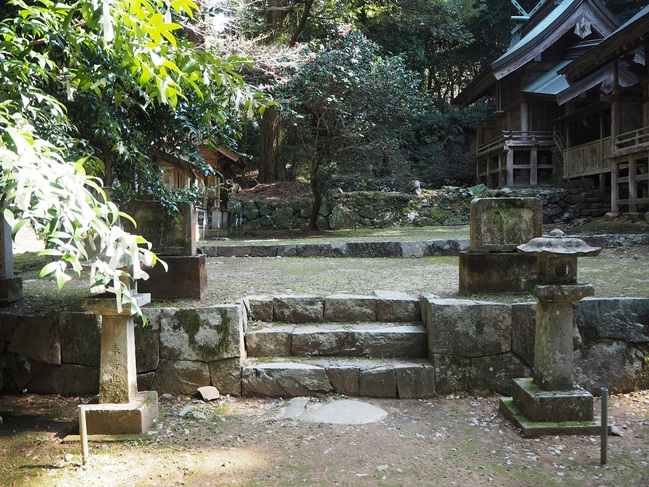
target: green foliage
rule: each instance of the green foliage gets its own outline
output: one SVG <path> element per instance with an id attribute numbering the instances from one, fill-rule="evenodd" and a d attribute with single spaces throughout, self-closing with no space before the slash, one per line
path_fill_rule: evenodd
<path id="1" fill-rule="evenodd" d="M 277 98 L 283 100 L 288 120 L 303 145 L 308 148 L 304 153 L 308 165 L 308 172 L 316 200 L 326 179 L 341 173 L 387 175 L 393 173 L 402 161 L 399 141 L 402 132 L 408 130 L 410 122 L 424 104 L 419 92 L 417 75 L 406 69 L 403 58 L 381 56 L 377 45 L 352 29 L 341 29 L 334 38 L 314 48 L 307 62 L 298 68 L 287 83 L 278 88 Z"/>
<path id="2" fill-rule="evenodd" d="M 191 0 L 78 0 L 64 4 L 45 0 L 31 3 L 17 0 L 2 11 L 0 34 L 0 158 L 3 162 L 0 183 L 5 209 L 3 215 L 16 232 L 27 220 L 43 235 L 47 248 L 43 253 L 58 258 L 44 267 L 40 275 L 53 275 L 61 287 L 69 278 L 68 271 L 79 273 L 85 264 L 89 267 L 92 290 L 115 292 L 119 306 L 132 301 L 127 281 L 147 277 L 141 265 L 153 265 L 158 260 L 143 238 L 121 231 L 118 218 L 127 218 L 106 196 L 99 178 L 108 163 L 123 185 L 139 193 L 161 191 L 160 179 L 150 155 L 152 144 L 176 154 L 190 153 L 190 162 L 206 173 L 207 169 L 195 148 L 198 143 L 232 142 L 239 128 L 235 113 L 252 111 L 258 100 L 236 71 L 244 61 L 237 57 L 221 60 L 174 35 L 184 23 L 190 23 L 198 6 Z"/>

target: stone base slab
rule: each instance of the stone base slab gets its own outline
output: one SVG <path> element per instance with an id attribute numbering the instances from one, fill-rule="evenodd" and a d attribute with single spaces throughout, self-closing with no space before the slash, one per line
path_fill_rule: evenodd
<path id="1" fill-rule="evenodd" d="M 600 419 L 596 417 L 591 421 L 537 422 L 529 420 L 516 405 L 511 397 L 505 397 L 500 399 L 500 405 L 499 409 L 502 414 L 509 419 L 521 430 L 521 434 L 526 437 L 535 437 L 547 435 L 586 435 L 593 436 L 601 434 L 601 423 Z M 609 435 L 613 434 L 612 427 L 609 426 L 608 433 Z"/>
<path id="2" fill-rule="evenodd" d="M 23 299 L 23 283 L 22 278 L 18 277 L 12 278 L 0 278 L 0 306 L 5 306 L 11 303 Z"/>
<path id="3" fill-rule="evenodd" d="M 496 253 L 482 252 L 464 252 L 459 254 L 459 292 L 465 294 L 500 293 L 506 292 L 523 293 L 521 283 L 522 279 L 534 279 L 537 273 L 536 264 L 536 257 L 512 252 L 500 252 Z"/>
<path id="4" fill-rule="evenodd" d="M 156 391 L 143 391 L 138 393 L 136 397 L 130 404 L 101 404 L 89 405 L 85 407 L 87 431 L 88 435 L 122 435 L 143 434 L 147 432 L 158 415 L 158 396 Z"/>
<path id="5" fill-rule="evenodd" d="M 189 256 L 160 256 L 168 265 L 167 273 L 160 263 L 147 270 L 149 280 L 138 280 L 138 291 L 151 294 L 153 298 L 183 298 L 202 299 L 207 290 L 206 254 Z"/>
<path id="6" fill-rule="evenodd" d="M 592 394 L 578 386 L 571 390 L 561 391 L 548 391 L 540 389 L 530 378 L 513 379 L 513 400 L 516 405 L 530 421 L 539 422 L 585 422 L 593 421 L 593 398 Z"/>

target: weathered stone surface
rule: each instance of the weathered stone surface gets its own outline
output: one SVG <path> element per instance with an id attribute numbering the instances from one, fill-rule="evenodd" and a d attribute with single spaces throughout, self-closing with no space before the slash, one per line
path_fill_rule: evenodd
<path id="1" fill-rule="evenodd" d="M 501 251 L 514 251 L 516 246 L 542 235 L 543 211 L 541 200 L 536 198 L 476 198 L 470 204 L 470 229 L 471 251 L 478 252 Z"/>
<path id="2" fill-rule="evenodd" d="M 221 394 L 229 394 L 235 396 L 241 396 L 241 359 L 237 358 L 230 358 L 209 363 L 210 376 L 212 385 L 218 388 Z"/>
<path id="3" fill-rule="evenodd" d="M 387 366 L 380 366 L 372 369 L 361 370 L 359 380 L 359 392 L 360 396 L 372 397 L 393 398 L 397 398 L 397 383 L 394 368 Z"/>
<path id="4" fill-rule="evenodd" d="M 508 252 L 492 253 L 483 252 L 479 253 L 470 252 L 459 254 L 459 293 L 479 294 L 484 293 L 524 293 L 521 284 L 522 279 L 534 279 L 537 273 L 537 260 L 535 256 Z"/>
<path id="5" fill-rule="evenodd" d="M 301 356 L 336 356 L 342 353 L 346 339 L 350 332 L 346 329 L 336 325 L 320 325 L 318 326 L 299 326 L 294 328 L 291 339 L 291 353 L 288 355 Z"/>
<path id="6" fill-rule="evenodd" d="M 322 322 L 324 314 L 324 298 L 313 296 L 287 296 L 275 296 L 273 304 L 275 321 L 286 323 L 309 323 Z"/>
<path id="7" fill-rule="evenodd" d="M 252 257 L 275 257 L 277 253 L 278 245 L 260 245 L 251 247 L 249 255 Z"/>
<path id="8" fill-rule="evenodd" d="M 176 256 L 163 256 L 168 269 L 159 264 L 147 270 L 150 279 L 138 281 L 138 292 L 150 293 L 155 298 L 185 298 L 202 299 L 207 291 L 206 254 L 198 255 Z"/>
<path id="9" fill-rule="evenodd" d="M 138 391 L 144 391 L 151 390 L 154 377 L 155 377 L 155 372 L 151 371 L 152 372 L 148 372 L 142 373 L 137 375 L 137 381 Z"/>
<path id="10" fill-rule="evenodd" d="M 376 324 L 374 325 L 358 325 L 351 329 L 340 351 L 340 355 L 347 356 L 364 356 L 378 358 L 414 358 L 427 357 L 427 337 L 426 330 L 418 324 L 392 326 L 388 324 Z"/>
<path id="11" fill-rule="evenodd" d="M 514 403 L 521 409 L 529 420 L 536 422 L 569 422 L 573 421 L 584 422 L 593 420 L 593 396 L 582 388 L 576 387 L 569 390 L 561 391 L 545 390 L 538 387 L 532 379 L 526 378 L 514 379 L 512 394 Z"/>
<path id="12" fill-rule="evenodd" d="M 609 299 L 595 298 L 591 299 L 587 298 L 575 304 L 574 311 L 574 319 L 584 343 L 588 344 L 594 341 L 605 339 L 622 340 L 630 342 L 649 342 L 649 299 L 643 298 L 613 298 Z"/>
<path id="13" fill-rule="evenodd" d="M 186 203 L 181 205 L 179 214 L 170 217 L 161 204 L 153 201 L 134 201 L 124 205 L 123 210 L 134 218 L 139 223 L 136 229 L 128 220 L 124 219 L 123 223 L 127 231 L 141 235 L 154 245 L 153 246 L 159 255 L 195 255 L 197 235 L 196 214 L 194 206 Z"/>
<path id="14" fill-rule="evenodd" d="M 223 305 L 207 308 L 185 309 L 167 309 L 161 316 L 160 345 L 160 357 L 165 359 L 182 360 L 198 360 L 208 362 L 220 359 L 238 357 L 244 354 L 241 306 L 234 305 Z"/>
<path id="15" fill-rule="evenodd" d="M 0 369 L 3 374 L 3 390 L 14 393 L 19 393 L 26 389 L 31 380 L 44 370 L 43 369 L 49 366 L 41 362 L 33 361 L 29 360 L 29 367 L 25 363 L 25 356 L 9 352 L 6 352 L 2 357 L 4 364 Z"/>
<path id="16" fill-rule="evenodd" d="M 471 393 L 471 359 L 458 356 L 451 356 L 443 354 L 436 354 L 431 357 L 435 371 L 436 394 Z"/>
<path id="17" fill-rule="evenodd" d="M 20 318 L 7 347 L 7 351 L 23 354 L 30 359 L 49 364 L 57 365 L 61 364 L 61 348 L 58 321 L 55 317 L 47 316 L 26 316 Z"/>
<path id="18" fill-rule="evenodd" d="M 85 312 L 63 312 L 59 314 L 59 322 L 61 353 L 61 361 L 64 363 L 82 365 L 93 367 L 99 367 L 100 363 L 100 341 L 101 327 L 99 317 L 91 313 Z"/>
<path id="19" fill-rule="evenodd" d="M 395 364 L 394 370 L 397 386 L 397 394 L 400 399 L 408 399 L 427 398 L 435 395 L 435 380 L 434 367 L 430 364 L 422 364 L 418 366 L 410 364 Z"/>
<path id="20" fill-rule="evenodd" d="M 646 362 L 646 353 L 649 352 L 649 347 L 643 352 L 638 348 L 628 343 L 621 341 L 608 341 L 590 345 L 575 352 L 575 382 L 594 394 L 600 394 L 601 387 L 607 387 L 611 393 L 626 392 L 649 387 L 649 366 Z"/>
<path id="21" fill-rule="evenodd" d="M 452 240 L 434 240 L 429 243 L 427 247 L 425 247 L 424 254 L 426 256 L 455 256 L 459 254 L 461 246 L 460 245 L 460 241 Z"/>
<path id="22" fill-rule="evenodd" d="M 382 322 L 417 322 L 421 320 L 421 316 L 419 299 L 406 296 L 391 296 L 390 293 L 383 293 L 376 291 L 378 298 L 376 305 L 376 320 Z"/>
<path id="23" fill-rule="evenodd" d="M 324 320 L 336 322 L 355 322 L 372 321 L 376 320 L 377 298 L 372 296 L 364 296 L 342 294 L 325 297 L 324 305 Z"/>
<path id="24" fill-rule="evenodd" d="M 150 319 L 146 326 L 138 324 L 134 328 L 135 337 L 136 370 L 138 374 L 155 371 L 158 366 L 160 358 L 160 313 L 157 312 L 156 319 Z"/>
<path id="25" fill-rule="evenodd" d="M 217 399 L 221 397 L 221 395 L 219 391 L 216 387 L 212 386 L 205 386 L 198 388 L 197 392 L 201 398 L 205 401 L 212 401 Z"/>
<path id="26" fill-rule="evenodd" d="M 426 313 L 429 347 L 429 356 L 433 354 L 444 354 L 462 357 L 477 357 L 508 352 L 511 348 L 511 305 L 468 300 L 442 299 L 434 299 L 429 302 L 430 306 L 430 313 Z"/>
<path id="27" fill-rule="evenodd" d="M 25 386 L 29 392 L 37 394 L 50 394 L 54 392 L 65 396 L 97 394 L 99 387 L 99 369 L 94 367 L 89 367 L 80 365 L 66 364 L 55 366 L 47 365 L 28 382 Z"/>
<path id="28" fill-rule="evenodd" d="M 198 387 L 210 385 L 210 376 L 208 364 L 203 362 L 178 360 L 161 360 L 152 383 L 151 388 L 160 393 L 170 393 L 175 394 L 194 393 Z"/>
<path id="29" fill-rule="evenodd" d="M 360 371 L 358 367 L 353 364 L 333 363 L 327 366 L 326 372 L 334 391 L 338 394 L 350 396 L 355 396 L 359 395 L 359 381 Z"/>
<path id="30" fill-rule="evenodd" d="M 347 246 L 350 254 L 359 257 L 367 258 L 382 257 L 401 257 L 402 252 L 400 242 L 348 242 Z"/>
<path id="31" fill-rule="evenodd" d="M 512 305 L 512 350 L 529 367 L 533 367 L 534 361 L 534 348 L 535 334 L 536 312 L 536 303 L 516 303 Z"/>
<path id="32" fill-rule="evenodd" d="M 490 356 L 471 358 L 471 369 L 470 386 L 472 393 L 482 395 L 489 395 L 495 393 L 507 395 L 512 395 L 512 378 L 530 377 L 532 373 L 532 369 L 528 366 L 517 356 L 511 352 L 508 353 Z"/>
<path id="33" fill-rule="evenodd" d="M 401 242 L 401 257 L 406 258 L 419 258 L 424 256 L 425 246 L 426 244 L 422 242 Z"/>
<path id="34" fill-rule="evenodd" d="M 293 397 L 327 393 L 333 390 L 324 368 L 311 365 L 295 363 L 266 363 L 253 366 L 247 366 L 242 369 L 242 392 L 244 396 Z"/>
<path id="35" fill-rule="evenodd" d="M 249 320 L 268 322 L 272 322 L 274 318 L 273 313 L 273 296 L 247 296 L 243 301 L 247 311 Z"/>
<path id="36" fill-rule="evenodd" d="M 145 434 L 151 426 L 159 411 L 158 406 L 158 397 L 156 391 L 144 391 L 137 394 L 133 401 L 127 404 L 106 404 L 88 405 L 84 406 L 88 435 L 138 435 Z"/>
<path id="37" fill-rule="evenodd" d="M 275 356 L 286 356 L 291 355 L 292 334 L 295 327 L 290 325 L 276 326 L 268 327 L 252 330 L 248 330 L 245 335 L 245 342 L 247 355 L 252 357 Z"/>

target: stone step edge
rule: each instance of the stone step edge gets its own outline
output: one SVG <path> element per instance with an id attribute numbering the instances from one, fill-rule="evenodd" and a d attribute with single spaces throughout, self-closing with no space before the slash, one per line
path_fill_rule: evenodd
<path id="1" fill-rule="evenodd" d="M 278 324 L 271 322 L 248 322 L 246 333 L 251 333 L 260 332 L 264 333 L 281 332 L 292 332 L 297 330 L 302 333 L 309 331 L 348 331 L 357 332 L 393 330 L 391 329 L 420 328 L 425 330 L 424 324 L 420 320 L 415 322 L 362 322 L 348 323 L 344 322 L 308 323 L 286 323 Z"/>
<path id="2" fill-rule="evenodd" d="M 435 368 L 427 359 L 404 360 L 400 359 L 376 359 L 329 360 L 305 359 L 297 357 L 282 357 L 286 361 L 263 362 L 242 367 L 242 395 L 248 396 L 291 397 L 329 394 L 333 393 L 348 396 L 414 399 L 435 397 Z"/>
<path id="3" fill-rule="evenodd" d="M 369 370 L 393 366 L 406 367 L 410 366 L 415 367 L 434 367 L 428 358 L 382 358 L 360 357 L 325 357 L 281 356 L 275 356 L 273 357 L 265 357 L 261 360 L 254 357 L 249 357 L 243 360 L 242 369 L 249 368 L 272 368 L 276 369 L 283 365 L 288 366 L 293 369 L 295 365 L 302 365 L 306 367 L 315 367 L 325 369 L 335 367 L 357 368 L 360 370 Z"/>

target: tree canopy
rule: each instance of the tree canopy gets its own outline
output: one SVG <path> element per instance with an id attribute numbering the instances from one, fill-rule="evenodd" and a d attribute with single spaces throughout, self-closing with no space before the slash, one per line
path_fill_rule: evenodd
<path id="1" fill-rule="evenodd" d="M 105 196 L 101 176 L 107 163 L 114 165 L 120 184 L 149 191 L 158 181 L 148 152 L 154 146 L 176 153 L 195 155 L 191 162 L 200 167 L 201 160 L 196 155 L 196 142 L 229 143 L 236 138 L 241 112 L 253 108 L 256 94 L 235 71 L 245 62 L 237 57 L 222 59 L 188 41 L 186 33 L 197 19 L 198 7 L 192 0 L 78 0 L 64 4 L 48 0 L 29 2 L 14 0 L 1 11 L 0 32 L 0 156 L 2 163 L 0 182 L 5 219 L 17 230 L 29 220 L 44 237 L 47 249 L 42 253 L 59 258 L 45 267 L 41 275 L 55 274 L 60 286 L 68 279 L 68 271 L 80 272 L 83 264 L 89 265 L 93 290 L 114 292 L 120 304 L 131 300 L 127 279 L 147 276 L 141 265 L 154 265 L 157 256 L 146 247 L 142 238 L 122 231 L 117 219 L 127 217 Z"/>

